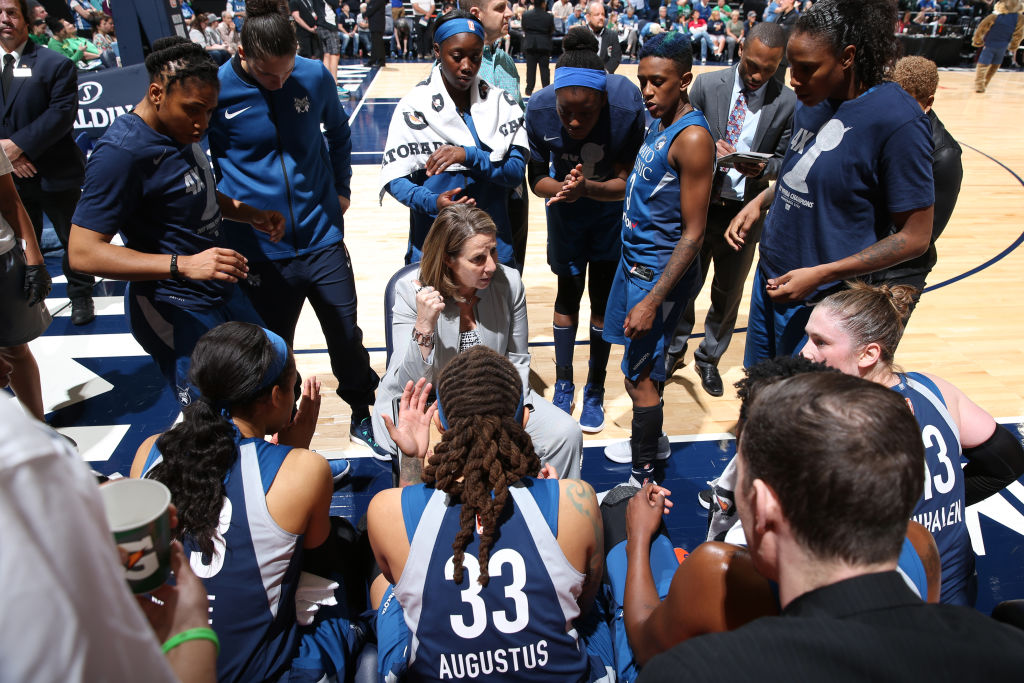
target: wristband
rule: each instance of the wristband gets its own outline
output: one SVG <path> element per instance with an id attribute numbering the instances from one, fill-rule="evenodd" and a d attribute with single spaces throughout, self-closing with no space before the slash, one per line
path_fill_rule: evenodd
<path id="1" fill-rule="evenodd" d="M 208 640 L 213 642 L 219 656 L 220 648 L 219 640 L 213 629 L 208 627 L 199 627 L 186 630 L 172 637 L 165 642 L 162 647 L 162 651 L 165 655 L 171 650 L 185 642 L 193 640 Z"/>
<path id="2" fill-rule="evenodd" d="M 169 270 L 172 279 L 180 281 L 186 279 L 180 272 L 177 263 L 178 254 L 171 255 L 170 266 Z"/>

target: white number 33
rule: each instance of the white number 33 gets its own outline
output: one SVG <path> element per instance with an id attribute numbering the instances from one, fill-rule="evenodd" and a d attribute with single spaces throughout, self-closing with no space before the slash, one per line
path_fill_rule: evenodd
<path id="1" fill-rule="evenodd" d="M 506 548 L 498 551 L 489 558 L 488 571 L 491 581 L 502 575 L 505 564 L 510 568 L 511 580 L 504 590 L 505 596 L 514 603 L 514 618 L 510 618 L 508 610 L 494 611 L 491 616 L 494 627 L 504 634 L 513 634 L 523 630 L 527 626 L 529 619 L 529 610 L 526 594 L 522 591 L 526 581 L 525 563 L 521 555 L 514 550 Z M 450 615 L 451 626 L 456 635 L 466 639 L 478 638 L 485 631 L 487 624 L 486 606 L 480 594 L 483 587 L 478 582 L 480 571 L 477 557 L 465 554 L 463 564 L 468 581 L 468 587 L 461 592 L 462 602 L 471 606 L 472 618 L 468 624 L 462 615 L 454 614 Z M 451 581 L 454 577 L 454 557 L 450 557 L 445 566 L 445 578 Z"/>

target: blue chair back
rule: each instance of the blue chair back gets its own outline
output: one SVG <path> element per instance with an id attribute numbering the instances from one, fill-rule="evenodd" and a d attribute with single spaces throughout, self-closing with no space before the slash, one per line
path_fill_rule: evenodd
<path id="1" fill-rule="evenodd" d="M 386 286 L 384 294 L 385 348 L 386 346 L 386 367 L 389 365 L 393 349 L 392 327 L 393 315 L 393 308 L 395 300 L 395 291 L 398 281 L 409 273 L 419 269 L 419 262 L 403 266 L 391 277 Z"/>

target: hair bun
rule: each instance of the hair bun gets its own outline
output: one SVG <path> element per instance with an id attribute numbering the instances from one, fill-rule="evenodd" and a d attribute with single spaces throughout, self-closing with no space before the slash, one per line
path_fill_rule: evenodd
<path id="1" fill-rule="evenodd" d="M 588 28 L 581 26 L 575 26 L 567 32 L 562 41 L 562 48 L 564 52 L 580 50 L 590 51 L 596 54 L 599 50 L 599 44 L 595 35 Z"/>
<path id="2" fill-rule="evenodd" d="M 246 0 L 245 6 L 246 18 L 252 17 L 263 16 L 274 14 L 282 14 L 281 10 L 281 6 L 278 0 Z"/>

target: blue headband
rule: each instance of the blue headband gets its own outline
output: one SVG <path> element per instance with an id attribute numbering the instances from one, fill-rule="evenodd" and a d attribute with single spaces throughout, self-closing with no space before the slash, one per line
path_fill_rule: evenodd
<path id="1" fill-rule="evenodd" d="M 517 406 L 514 416 L 515 422 L 521 422 L 524 414 L 525 398 L 525 392 L 520 392 L 519 400 Z M 443 411 L 439 393 L 438 392 L 436 403 L 438 418 L 443 429 L 447 430 L 449 427 L 446 416 Z"/>
<path id="2" fill-rule="evenodd" d="M 261 328 L 274 349 L 274 357 L 263 376 L 257 391 L 261 391 L 270 386 L 279 378 L 285 367 L 288 357 L 288 347 L 284 339 L 270 330 L 265 328 Z"/>
<path id="3" fill-rule="evenodd" d="M 581 86 L 604 92 L 607 88 L 607 76 L 605 72 L 589 68 L 559 67 L 554 70 L 554 90 L 571 86 Z"/>
<path id="4" fill-rule="evenodd" d="M 483 41 L 485 37 L 483 28 L 479 21 L 474 18 L 459 18 L 449 20 L 440 25 L 434 33 L 433 42 L 439 45 L 456 34 L 463 33 L 472 33 L 477 36 Z"/>

